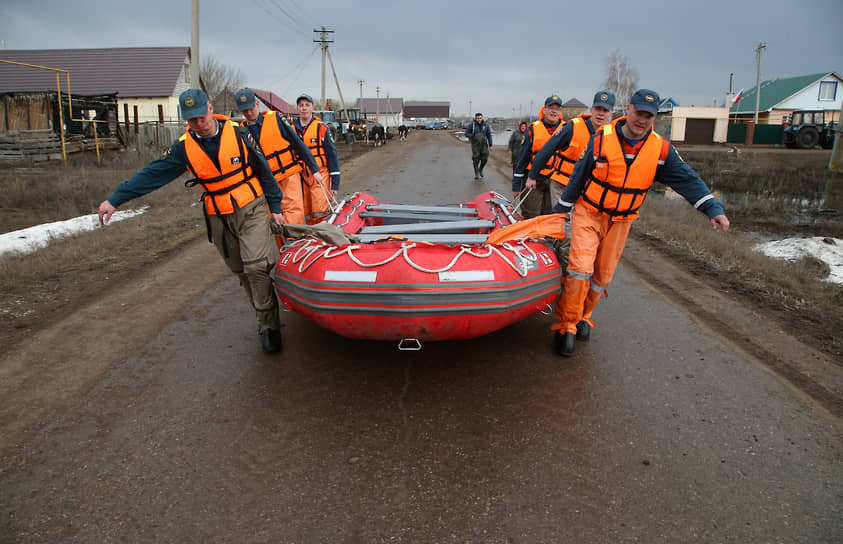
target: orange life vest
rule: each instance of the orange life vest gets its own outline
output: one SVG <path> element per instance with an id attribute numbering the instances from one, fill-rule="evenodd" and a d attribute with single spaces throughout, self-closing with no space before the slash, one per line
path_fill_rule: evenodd
<path id="1" fill-rule="evenodd" d="M 566 123 L 561 118 L 558 125 L 552 129 L 548 129 L 541 119 L 532 123 L 533 130 L 530 163 L 527 168 L 527 172 L 531 171 L 533 161 L 536 155 L 556 131 L 560 129 Z M 553 166 L 557 159 L 558 151 L 557 149 L 548 161 L 545 167 L 539 173 L 539 175 L 560 181 L 558 173 L 555 178 Z"/>
<path id="2" fill-rule="evenodd" d="M 585 121 L 592 115 L 583 113 L 571 120 L 573 131 L 570 142 L 565 150 L 558 150 L 552 157 L 552 166 L 554 173 L 550 177 L 565 186 L 567 186 L 571 173 L 572 175 L 574 165 L 579 158 L 586 147 L 592 135 Z"/>
<path id="3" fill-rule="evenodd" d="M 206 213 L 214 215 L 234 213 L 234 203 L 240 209 L 264 193 L 248 162 L 248 151 L 242 139 L 235 133 L 237 125 L 225 116 L 213 114 L 214 118 L 223 121 L 220 127 L 218 160 L 219 168 L 200 146 L 189 129 L 182 137 L 188 162 L 187 167 L 196 179 L 191 183 L 200 185 L 204 191 L 202 198 Z"/>
<path id="4" fill-rule="evenodd" d="M 264 115 L 259 137 L 259 145 L 275 177 L 279 181 L 303 169 L 302 163 L 290 142 L 282 136 L 278 124 L 279 120 L 277 112 L 268 110 L 260 113 Z M 240 124 L 245 126 L 245 120 Z"/>
<path id="5" fill-rule="evenodd" d="M 327 130 L 327 126 L 318 117 L 314 116 L 312 120 L 305 129 L 303 133 L 298 132 L 304 143 L 310 150 L 317 164 L 318 168 L 322 169 L 327 167 L 327 162 L 323 140 L 326 136 Z"/>
<path id="6" fill-rule="evenodd" d="M 617 123 L 627 118 L 621 117 L 601 129 L 594 138 L 593 149 L 595 162 L 590 176 L 586 183 L 580 201 L 593 210 L 610 216 L 613 221 L 630 221 L 638 218 L 638 212 L 654 180 L 657 167 L 665 162 L 670 146 L 669 141 L 665 140 L 652 129 L 648 135 L 629 166 L 617 132 Z"/>

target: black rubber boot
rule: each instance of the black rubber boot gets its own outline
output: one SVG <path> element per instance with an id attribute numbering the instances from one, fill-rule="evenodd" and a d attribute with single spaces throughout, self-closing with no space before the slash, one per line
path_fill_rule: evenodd
<path id="1" fill-rule="evenodd" d="M 567 332 L 563 334 L 557 331 L 554 336 L 554 347 L 557 354 L 563 356 L 568 357 L 572 356 L 575 348 L 575 334 L 573 333 Z"/>
<path id="2" fill-rule="evenodd" d="M 282 345 L 281 332 L 278 330 L 267 329 L 261 333 L 261 344 L 262 348 L 265 353 L 276 353 L 281 351 Z"/>
<path id="3" fill-rule="evenodd" d="M 590 337 L 590 331 L 591 327 L 588 321 L 582 320 L 577 324 L 577 328 L 576 339 L 582 341 L 588 341 Z"/>

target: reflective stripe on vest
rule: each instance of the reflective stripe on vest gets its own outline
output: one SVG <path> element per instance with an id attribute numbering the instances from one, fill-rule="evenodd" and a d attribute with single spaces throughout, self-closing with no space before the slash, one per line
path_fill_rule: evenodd
<path id="1" fill-rule="evenodd" d="M 213 114 L 214 118 L 223 121 L 219 136 L 218 168 L 214 162 L 204 151 L 189 130 L 183 135 L 189 171 L 197 178 L 192 184 L 199 184 L 204 192 L 202 196 L 206 212 L 213 215 L 234 213 L 234 201 L 240 209 L 264 193 L 248 164 L 248 152 L 242 140 L 236 133 L 237 125 L 224 116 Z"/>
<path id="2" fill-rule="evenodd" d="M 304 132 L 299 134 L 305 144 L 310 150 L 317 164 L 318 168 L 322 169 L 327 167 L 325 148 L 322 142 L 322 138 L 326 137 L 327 127 L 319 118 L 314 116 L 313 120 L 309 123 Z"/>
<path id="3" fill-rule="evenodd" d="M 594 165 L 590 176 L 586 182 L 581 201 L 592 209 L 610 216 L 614 221 L 623 221 L 635 219 L 648 191 L 654 180 L 657 168 L 666 158 L 669 147 L 669 143 L 652 130 L 630 163 L 624 154 L 617 130 L 617 123 L 627 118 L 621 117 L 602 128 L 594 140 Z"/>
<path id="4" fill-rule="evenodd" d="M 282 136 L 278 124 L 280 120 L 276 111 L 263 111 L 264 115 L 259 138 L 259 145 L 275 177 L 279 181 L 302 170 L 302 164 L 291 143 Z"/>
<path id="5" fill-rule="evenodd" d="M 585 149 L 592 135 L 585 120 L 592 116 L 589 114 L 581 114 L 570 121 L 573 127 L 573 131 L 569 145 L 564 151 L 559 150 L 553 157 L 553 166 L 554 173 L 551 177 L 555 180 L 559 181 L 563 186 L 567 186 L 571 173 L 572 175 L 574 165 Z"/>
<path id="6" fill-rule="evenodd" d="M 553 130 L 549 130 L 541 119 L 532 123 L 533 130 L 530 163 L 527 168 L 527 172 L 531 171 L 533 161 L 536 155 L 549 140 L 556 130 L 561 129 L 566 122 L 560 119 L 559 124 Z M 552 177 L 554 172 L 553 165 L 557 159 L 558 149 L 552 155 L 543 169 L 538 174 L 545 177 Z"/>

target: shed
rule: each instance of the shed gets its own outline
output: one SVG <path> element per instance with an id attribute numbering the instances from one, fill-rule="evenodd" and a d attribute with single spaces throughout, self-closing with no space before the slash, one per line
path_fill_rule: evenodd
<path id="1" fill-rule="evenodd" d="M 673 142 L 682 142 L 688 144 L 700 144 L 725 143 L 727 139 L 729 116 L 728 107 L 684 107 L 677 105 L 674 100 L 671 104 L 671 112 L 669 134 L 663 134 Z"/>
<path id="2" fill-rule="evenodd" d="M 571 99 L 562 104 L 562 113 L 563 119 L 569 120 L 584 112 L 588 111 L 588 106 L 575 98 L 571 98 Z"/>
<path id="3" fill-rule="evenodd" d="M 297 116 L 298 112 L 296 106 L 289 103 L 279 97 L 272 92 L 258 89 L 253 89 L 256 97 L 268 108 L 281 113 L 286 116 Z"/>
<path id="4" fill-rule="evenodd" d="M 190 47 L 141 47 L 136 48 L 0 50 L 0 60 L 4 60 L 64 70 L 68 71 L 69 79 L 62 73 L 60 79 L 63 93 L 86 95 L 116 95 L 121 117 L 137 118 L 139 122 L 158 121 L 161 116 L 164 121 L 179 121 L 178 97 L 181 92 L 200 83 L 189 81 Z M 0 62 L 0 92 L 41 91 L 56 91 L 56 77 L 53 71 Z"/>
<path id="5" fill-rule="evenodd" d="M 404 117 L 407 119 L 415 118 L 430 119 L 446 119 L 450 118 L 450 102 L 416 101 L 406 101 L 404 104 Z"/>

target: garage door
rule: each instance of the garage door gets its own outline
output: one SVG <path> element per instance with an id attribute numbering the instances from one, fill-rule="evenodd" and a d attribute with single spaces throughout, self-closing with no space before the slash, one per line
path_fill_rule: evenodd
<path id="1" fill-rule="evenodd" d="M 687 119 L 686 122 L 685 136 L 684 141 L 687 144 L 712 144 L 714 135 L 715 125 L 715 119 Z"/>

